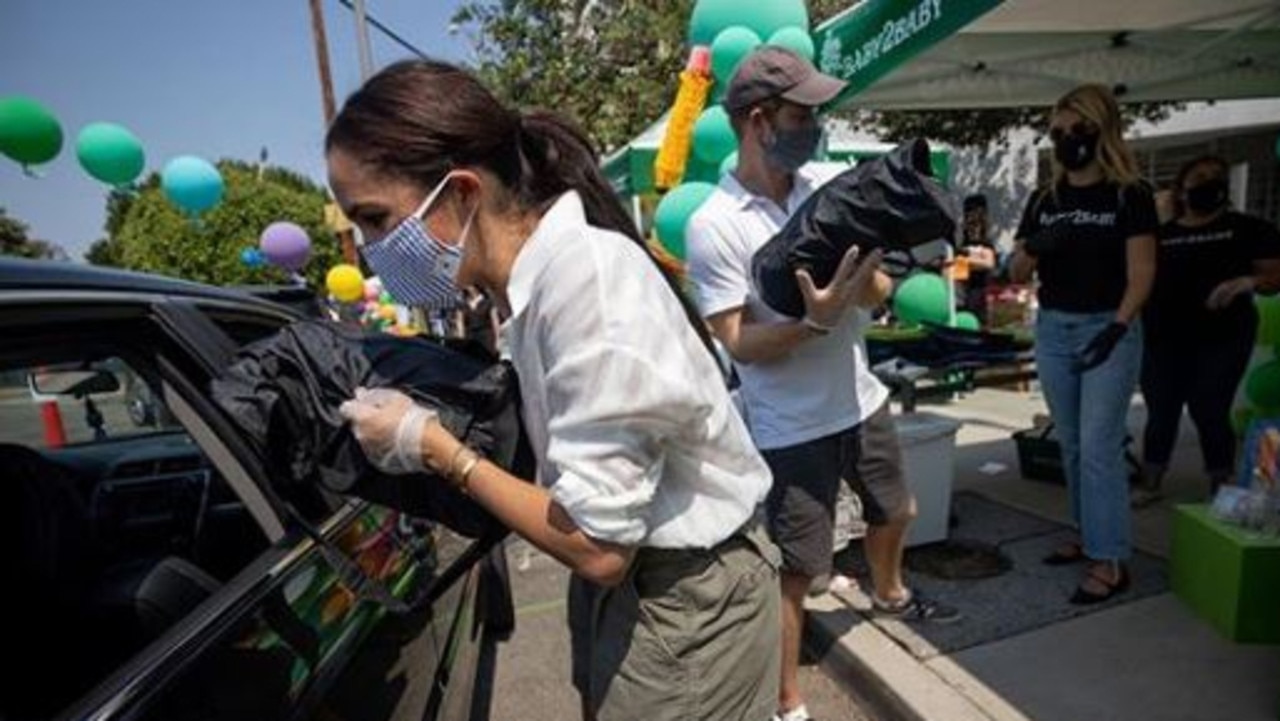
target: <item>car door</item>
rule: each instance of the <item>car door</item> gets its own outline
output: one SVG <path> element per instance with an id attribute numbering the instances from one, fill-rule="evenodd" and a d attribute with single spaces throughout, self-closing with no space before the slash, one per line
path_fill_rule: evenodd
<path id="1" fill-rule="evenodd" d="M 445 528 L 359 499 L 346 499 L 329 513 L 311 510 L 322 504 L 292 505 L 274 493 L 275 481 L 267 477 L 237 433 L 200 390 L 206 385 L 200 371 L 217 372 L 208 359 L 222 358 L 234 344 L 223 328 L 249 341 L 257 323 L 264 332 L 279 325 L 244 309 L 173 302 L 156 307 L 156 318 L 186 358 L 205 361 L 169 367 L 174 387 L 190 401 L 191 411 L 210 421 L 210 430 L 225 441 L 285 519 L 286 535 L 277 546 L 289 549 L 269 571 L 270 582 L 258 588 L 243 614 L 206 661 L 186 673 L 167 698 L 206 697 L 209 708 L 226 707 L 230 716 L 242 718 L 247 710 L 262 718 L 276 702 L 296 715 L 332 714 L 361 719 L 477 718 L 485 715 L 492 671 L 492 645 L 497 637 L 486 622 L 501 618 L 510 626 L 509 598 L 497 535 L 477 540 L 462 537 Z M 276 679 L 249 700 L 226 694 L 227 673 L 247 664 L 262 664 L 261 679 Z M 171 718 L 172 704 L 162 698 L 155 707 Z M 249 702 L 258 705 L 251 709 L 233 705 Z"/>

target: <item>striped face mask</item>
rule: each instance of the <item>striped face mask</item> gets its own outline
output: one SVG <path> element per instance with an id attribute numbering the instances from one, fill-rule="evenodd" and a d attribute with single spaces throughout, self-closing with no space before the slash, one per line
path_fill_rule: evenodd
<path id="1" fill-rule="evenodd" d="M 457 282 L 466 238 L 478 207 L 472 211 L 465 222 L 456 245 L 447 244 L 432 236 L 424 220 L 431 206 L 453 175 L 446 175 L 432 191 L 416 211 L 407 216 L 387 236 L 367 243 L 359 229 L 355 233 L 363 257 L 395 301 L 401 304 L 433 310 L 450 309 L 459 304 L 461 295 Z"/>

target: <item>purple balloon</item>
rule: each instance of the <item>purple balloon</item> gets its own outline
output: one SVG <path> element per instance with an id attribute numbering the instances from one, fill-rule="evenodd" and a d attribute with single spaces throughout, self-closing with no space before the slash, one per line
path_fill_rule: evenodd
<path id="1" fill-rule="evenodd" d="M 270 224 L 260 236 L 260 247 L 267 260 L 277 266 L 290 271 L 299 271 L 307 261 L 311 250 L 309 237 L 304 229 L 291 222 L 281 221 Z"/>

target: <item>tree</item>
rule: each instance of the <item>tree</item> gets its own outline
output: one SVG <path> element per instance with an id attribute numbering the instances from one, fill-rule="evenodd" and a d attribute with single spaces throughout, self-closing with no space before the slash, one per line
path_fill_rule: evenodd
<path id="1" fill-rule="evenodd" d="M 287 274 L 275 268 L 249 268 L 240 259 L 242 249 L 256 247 L 262 230 L 272 222 L 286 220 L 304 227 L 311 239 L 312 254 L 304 273 L 312 287 L 323 288 L 324 273 L 341 259 L 338 244 L 333 233 L 323 223 L 323 209 L 328 199 L 322 188 L 299 174 L 280 168 L 267 168 L 259 175 L 256 165 L 224 159 L 217 164 L 226 185 L 223 199 L 217 206 L 197 217 L 187 217 L 163 195 L 158 174 L 152 173 L 132 196 L 111 195 L 108 200 L 106 228 L 108 235 L 90 249 L 90 261 L 221 285 L 287 282 Z"/>
<path id="2" fill-rule="evenodd" d="M 67 255 L 62 248 L 50 242 L 29 237 L 29 229 L 27 224 L 9 215 L 4 207 L 0 207 L 0 255 L 5 255 L 37 259 L 67 260 Z"/>
<path id="3" fill-rule="evenodd" d="M 454 22 L 469 33 L 478 58 L 478 73 L 498 95 L 513 106 L 552 108 L 577 120 L 605 153 L 627 142 L 663 114 L 674 97 L 678 74 L 687 58 L 684 43 L 693 0 L 467 0 L 455 14 Z"/>

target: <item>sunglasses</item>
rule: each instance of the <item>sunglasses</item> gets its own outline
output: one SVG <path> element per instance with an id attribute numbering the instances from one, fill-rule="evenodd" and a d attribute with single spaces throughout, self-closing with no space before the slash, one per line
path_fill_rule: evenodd
<path id="1" fill-rule="evenodd" d="M 1061 126 L 1052 126 L 1049 130 L 1049 137 L 1051 141 L 1058 142 L 1068 135 L 1096 135 L 1100 132 L 1096 125 L 1085 121 L 1078 121 L 1065 128 Z"/>

